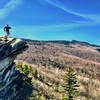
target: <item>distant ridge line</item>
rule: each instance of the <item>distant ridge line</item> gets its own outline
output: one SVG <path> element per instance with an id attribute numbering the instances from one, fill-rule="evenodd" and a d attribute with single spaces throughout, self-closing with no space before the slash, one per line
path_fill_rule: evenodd
<path id="1" fill-rule="evenodd" d="M 100 45 L 93 44 L 86 42 L 74 40 L 70 41 L 62 40 L 36 40 L 28 39 L 20 38 L 23 40 L 30 42 L 45 42 L 49 43 L 47 42 L 56 43 L 67 45 L 72 44 L 78 44 L 86 46 L 85 45 L 87 46 L 100 47 Z"/>

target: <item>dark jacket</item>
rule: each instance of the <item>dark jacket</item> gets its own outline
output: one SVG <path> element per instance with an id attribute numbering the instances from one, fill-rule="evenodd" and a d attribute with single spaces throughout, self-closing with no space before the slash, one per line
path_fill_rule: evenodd
<path id="1" fill-rule="evenodd" d="M 4 31 L 9 32 L 9 31 L 11 28 L 12 27 L 6 26 L 4 27 Z"/>

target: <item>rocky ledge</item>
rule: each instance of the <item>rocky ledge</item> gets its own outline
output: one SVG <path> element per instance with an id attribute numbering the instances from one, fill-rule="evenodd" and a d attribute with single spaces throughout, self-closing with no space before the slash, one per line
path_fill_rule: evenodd
<path id="1" fill-rule="evenodd" d="M 25 87 L 25 82 L 23 80 L 23 76 L 20 72 L 16 70 L 16 66 L 14 62 L 15 59 L 18 54 L 19 54 L 28 48 L 25 41 L 24 41 L 20 39 L 12 38 L 8 38 L 8 40 L 5 40 L 4 37 L 0 37 L 0 100 L 24 100 L 25 94 L 25 90 L 24 85 Z"/>

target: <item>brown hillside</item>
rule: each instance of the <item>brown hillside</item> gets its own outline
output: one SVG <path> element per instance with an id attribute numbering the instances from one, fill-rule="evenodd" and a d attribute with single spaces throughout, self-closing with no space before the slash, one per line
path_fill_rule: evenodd
<path id="1" fill-rule="evenodd" d="M 28 44 L 29 48 L 29 49 L 22 54 L 19 55 L 16 60 L 21 60 L 29 64 L 35 65 L 35 67 L 37 67 L 39 71 L 43 76 L 44 74 L 46 78 L 45 78 L 49 83 L 54 84 L 54 82 L 62 83 L 62 79 L 64 75 L 65 70 L 67 67 L 68 66 L 72 66 L 77 72 L 78 77 L 80 86 L 81 93 L 80 91 L 80 96 L 86 97 L 86 84 L 88 84 L 88 88 L 94 91 L 89 91 L 89 94 L 92 99 L 90 100 L 98 100 L 97 98 L 99 98 L 100 97 L 99 93 L 100 93 L 100 51 L 100 47 L 95 45 L 91 45 L 85 42 L 80 42 L 74 41 L 70 42 L 62 41 L 51 41 L 47 42 L 43 41 L 36 41 L 26 40 Z M 92 94 L 93 92 L 95 97 L 94 97 L 91 96 L 91 92 Z M 56 96 L 58 95 L 57 93 Z M 98 86 L 99 88 L 97 88 Z M 59 99 L 58 97 L 57 99 Z"/>

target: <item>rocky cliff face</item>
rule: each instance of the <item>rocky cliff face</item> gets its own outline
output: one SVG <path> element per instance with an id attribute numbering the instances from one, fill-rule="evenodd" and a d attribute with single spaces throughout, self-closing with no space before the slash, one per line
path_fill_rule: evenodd
<path id="1" fill-rule="evenodd" d="M 26 43 L 27 42 L 20 40 L 22 39 L 8 38 L 8 39 L 6 42 L 3 37 L 0 37 L 0 100 L 24 100 L 25 94 L 26 96 L 25 91 L 25 87 L 28 87 L 26 86 L 25 86 L 25 82 L 23 80 L 23 76 L 20 72 L 16 70 L 16 66 L 14 62 L 14 60 L 18 54 L 22 52 L 27 48 Z"/>

